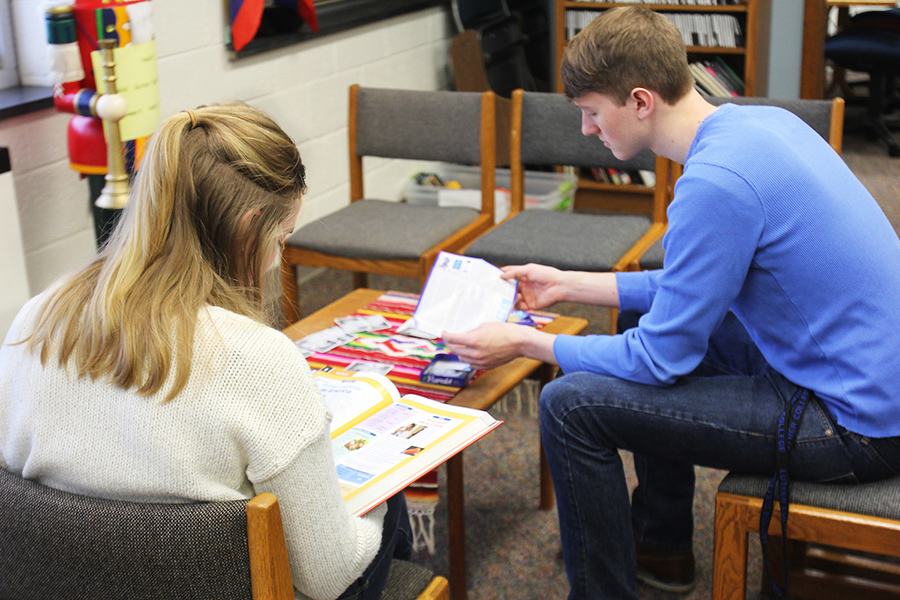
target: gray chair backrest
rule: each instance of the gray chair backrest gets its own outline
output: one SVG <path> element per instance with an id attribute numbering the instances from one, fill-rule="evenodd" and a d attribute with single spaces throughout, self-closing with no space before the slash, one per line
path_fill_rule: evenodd
<path id="1" fill-rule="evenodd" d="M 180 504 L 152 504 L 107 500 L 69 493 L 47 487 L 0 469 L 0 598 L 22 600 L 56 598 L 79 599 L 219 599 L 250 600 L 251 592 L 245 501 Z"/>
<path id="2" fill-rule="evenodd" d="M 359 87 L 357 101 L 357 155 L 438 161 L 465 164 L 480 164 L 480 154 L 481 92 L 424 91 L 402 90 Z"/>
<path id="3" fill-rule="evenodd" d="M 706 97 L 707 101 L 717 106 L 726 103 L 732 103 L 738 105 L 760 105 L 780 107 L 793 113 L 803 120 L 826 140 L 830 142 L 831 128 L 831 120 L 833 105 L 832 100 L 779 99 L 755 97 Z"/>
<path id="4" fill-rule="evenodd" d="M 620 161 L 612 153 L 596 136 L 584 136 L 581 131 L 581 112 L 560 93 L 524 92 L 522 100 L 521 161 L 527 165 L 563 165 L 567 166 L 617 168 L 627 170 L 655 170 L 655 155 L 647 149 L 628 161 Z"/>

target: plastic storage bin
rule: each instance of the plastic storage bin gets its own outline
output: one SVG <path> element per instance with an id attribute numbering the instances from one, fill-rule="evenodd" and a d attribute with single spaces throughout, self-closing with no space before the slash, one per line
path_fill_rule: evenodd
<path id="1" fill-rule="evenodd" d="M 476 193 L 481 189 L 480 168 L 454 165 L 440 165 L 433 170 L 446 184 L 454 180 L 460 185 L 459 189 L 417 184 L 414 176 L 406 183 L 405 196 L 408 203 L 421 205 L 470 206 L 477 209 L 480 205 L 480 194 Z M 547 172 L 525 171 L 525 208 L 566 211 L 572 211 L 577 178 L 574 174 Z M 497 191 L 495 195 L 496 221 L 503 220 L 510 210 L 509 190 L 511 183 L 510 169 L 496 169 L 495 184 Z"/>

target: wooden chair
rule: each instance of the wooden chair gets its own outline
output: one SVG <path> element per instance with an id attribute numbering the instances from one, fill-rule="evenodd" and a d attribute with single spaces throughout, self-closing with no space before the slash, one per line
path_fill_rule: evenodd
<path id="1" fill-rule="evenodd" d="M 0 598 L 20 600 L 55 598 L 129 600 L 195 599 L 244 600 L 293 600 L 294 592 L 278 501 L 272 494 L 263 493 L 250 500 L 177 504 L 136 503 L 95 498 L 52 489 L 0 468 Z M 393 600 L 448 600 L 448 581 L 417 565 L 395 560 L 384 596 Z"/>
<path id="2" fill-rule="evenodd" d="M 790 541 L 789 593 L 792 598 L 807 598 L 811 600 L 844 600 L 850 598 L 881 600 L 900 598 L 900 493 L 900 476 L 884 481 L 859 485 L 821 484 L 793 481 L 790 488 L 791 498 L 787 534 Z M 716 497 L 714 547 L 713 600 L 733 600 L 745 598 L 747 574 L 748 536 L 758 534 L 762 501 L 767 489 L 770 477 L 742 475 L 731 473 L 720 484 Z M 780 512 L 776 504 L 769 531 L 770 563 L 780 582 L 782 577 Z M 868 555 L 850 555 L 836 548 L 864 552 Z M 893 562 L 872 555 L 893 557 Z"/>
<path id="3" fill-rule="evenodd" d="M 707 98 L 712 104 L 719 105 L 725 103 L 732 103 L 740 105 L 764 105 L 781 107 L 793 112 L 807 123 L 825 139 L 839 155 L 842 150 L 844 110 L 844 100 L 840 98 L 829 100 L 788 100 L 752 97 L 732 97 L 728 98 Z M 641 242 L 633 247 L 623 259 L 623 270 L 635 271 L 645 269 L 662 269 L 664 256 L 662 240 L 666 230 L 664 226 L 654 231 L 653 235 L 645 237 Z M 670 187 L 669 200 L 674 196 L 674 185 L 683 170 L 681 165 L 673 163 L 671 177 L 669 183 Z"/>
<path id="4" fill-rule="evenodd" d="M 790 563 L 789 571 L 791 597 L 820 600 L 854 598 L 879 599 L 900 598 L 900 566 L 871 557 L 850 556 L 838 549 L 825 549 L 821 545 L 900 558 L 900 477 L 885 481 L 857 486 L 818 484 L 797 481 L 791 483 L 791 501 L 788 528 Z M 732 472 L 719 485 L 716 500 L 713 600 L 731 600 L 745 597 L 748 535 L 758 533 L 762 503 L 770 478 Z M 779 106 L 795 113 L 826 139 L 836 152 L 841 153 L 843 128 L 843 100 L 783 100 L 756 98 L 714 98 L 712 103 L 761 104 Z M 769 530 L 770 565 L 778 578 L 782 577 L 782 561 L 780 517 L 777 506 Z M 638 268 L 661 268 L 663 255 L 661 241 L 657 239 L 640 261 Z"/>
<path id="5" fill-rule="evenodd" d="M 493 224 L 496 156 L 495 141 L 495 95 L 489 91 L 481 93 L 438 91 L 418 91 L 365 88 L 354 85 L 350 88 L 349 113 L 350 205 L 303 227 L 288 239 L 283 255 L 283 314 L 288 323 L 298 321 L 301 315 L 295 268 L 300 265 L 349 270 L 355 273 L 355 287 L 365 287 L 367 273 L 375 273 L 419 278 L 423 283 L 439 250 L 457 252 Z M 363 157 L 412 159 L 481 166 L 481 210 L 461 207 L 445 208 L 365 198 L 363 182 Z"/>
<path id="6" fill-rule="evenodd" d="M 510 216 L 466 247 L 465 254 L 482 258 L 499 266 L 532 262 L 553 266 L 561 269 L 599 272 L 624 270 L 629 250 L 646 239 L 656 239 L 656 232 L 664 230 L 670 161 L 645 151 L 628 161 L 620 161 L 595 137 L 582 136 L 580 111 L 560 94 L 518 91 L 513 92 L 510 140 L 511 207 Z M 594 167 L 612 167 L 631 171 L 638 170 L 654 170 L 656 181 L 651 214 L 603 214 L 569 213 L 541 210 L 524 211 L 526 165 Z"/>

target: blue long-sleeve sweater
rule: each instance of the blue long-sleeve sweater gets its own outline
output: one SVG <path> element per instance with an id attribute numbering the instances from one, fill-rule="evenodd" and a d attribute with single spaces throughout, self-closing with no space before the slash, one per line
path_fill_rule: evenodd
<path id="1" fill-rule="evenodd" d="M 777 108 L 724 105 L 702 122 L 697 132 L 668 211 L 669 227 L 664 240 L 665 264 L 664 270 L 616 274 L 621 309 L 646 312 L 638 327 L 616 336 L 559 336 L 554 345 L 555 356 L 565 372 L 593 371 L 653 385 L 666 385 L 691 372 L 703 358 L 710 336 L 730 309 L 741 320 L 769 363 L 792 382 L 815 391 L 843 427 L 862 435 L 884 437 L 900 435 L 900 240 L 874 199 L 827 143 L 793 114 Z"/>

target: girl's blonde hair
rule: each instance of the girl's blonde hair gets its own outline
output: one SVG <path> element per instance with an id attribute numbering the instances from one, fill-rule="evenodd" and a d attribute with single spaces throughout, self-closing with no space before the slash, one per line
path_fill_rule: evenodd
<path id="1" fill-rule="evenodd" d="M 57 349 L 61 368 L 72 362 L 79 376 L 102 377 L 125 389 L 136 387 L 139 394 L 152 395 L 162 388 L 174 366 L 174 382 L 165 400 L 175 397 L 189 378 L 198 312 L 206 305 L 216 306 L 262 321 L 265 314 L 262 295 L 263 281 L 269 261 L 277 255 L 284 222 L 291 216 L 305 189 L 305 170 L 294 142 L 271 118 L 246 104 L 230 103 L 181 112 L 166 119 L 155 132 L 134 182 L 131 197 L 110 240 L 93 261 L 70 276 L 50 294 L 27 341 L 29 349 L 40 348 L 41 363 L 46 364 L 52 348 Z"/>

